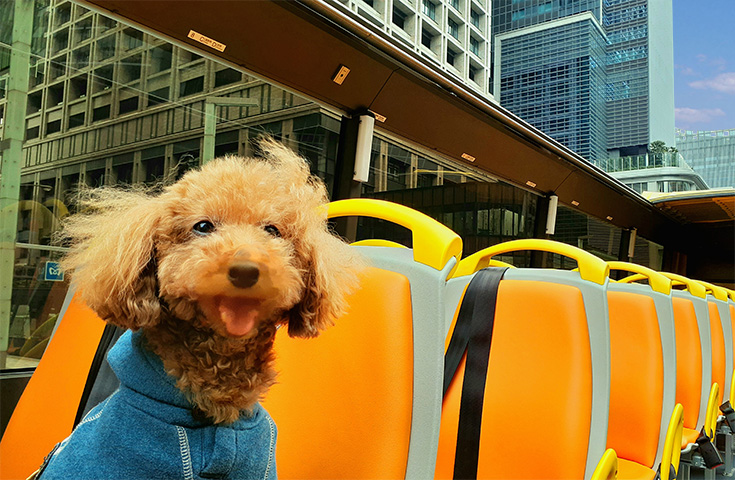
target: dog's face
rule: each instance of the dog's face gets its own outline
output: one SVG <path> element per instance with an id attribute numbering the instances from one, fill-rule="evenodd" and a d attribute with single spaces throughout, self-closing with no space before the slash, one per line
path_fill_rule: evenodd
<path id="1" fill-rule="evenodd" d="M 76 244 L 65 262 L 74 272 L 73 279 L 82 290 L 85 301 L 105 319 L 127 328 L 145 328 L 157 324 L 166 308 L 175 318 L 211 329 L 218 335 L 241 338 L 251 338 L 263 322 L 287 322 L 290 335 L 307 337 L 315 335 L 343 310 L 345 293 L 354 283 L 354 258 L 351 249 L 327 231 L 324 211 L 318 207 L 326 202 L 326 192 L 322 183 L 309 175 L 306 163 L 284 147 L 269 141 L 264 146 L 267 160 L 244 159 L 232 157 L 214 160 L 197 171 L 190 172 L 158 197 L 141 197 L 110 201 L 100 214 L 70 221 L 67 231 Z"/>
<path id="2" fill-rule="evenodd" d="M 244 164 L 241 159 L 230 158 L 219 160 L 185 177 L 164 196 L 168 212 L 160 221 L 158 229 L 161 233 L 156 245 L 160 294 L 180 317 L 190 316 L 190 306 L 199 308 L 207 325 L 222 335 L 250 336 L 260 322 L 272 319 L 293 307 L 305 293 L 305 273 L 309 267 L 308 229 L 318 227 L 316 214 L 302 215 L 303 196 L 314 197 L 316 190 L 305 184 L 296 187 L 290 183 L 293 172 L 275 168 L 273 164 L 261 161 Z M 314 198 L 306 198 L 312 209 L 316 206 Z"/>

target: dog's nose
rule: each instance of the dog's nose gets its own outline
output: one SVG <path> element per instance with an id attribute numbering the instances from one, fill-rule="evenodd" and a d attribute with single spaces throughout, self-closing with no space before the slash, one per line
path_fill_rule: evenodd
<path id="1" fill-rule="evenodd" d="M 258 280 L 260 271 L 257 265 L 253 262 L 240 262 L 230 266 L 228 273 L 228 279 L 236 288 L 248 288 L 254 285 Z"/>

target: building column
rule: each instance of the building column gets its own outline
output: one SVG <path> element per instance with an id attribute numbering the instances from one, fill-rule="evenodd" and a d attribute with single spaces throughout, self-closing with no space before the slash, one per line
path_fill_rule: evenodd
<path id="1" fill-rule="evenodd" d="M 331 201 L 353 198 L 360 198 L 362 185 L 354 180 L 358 129 L 360 121 L 359 115 L 355 114 L 351 118 L 342 117 L 336 163 L 335 168 L 334 183 Z M 357 217 L 347 217 L 335 220 L 335 229 L 338 234 L 350 241 L 356 240 L 357 224 Z"/>
<path id="2" fill-rule="evenodd" d="M 11 314 L 11 307 L 15 261 L 15 246 L 18 218 L 18 202 L 20 190 L 20 177 L 23 154 L 22 150 L 24 135 L 32 33 L 34 2 L 30 0 L 15 0 L 14 5 L 13 39 L 9 71 L 4 133 L 5 139 L 2 154 L 2 176 L 0 180 L 0 276 L 3 280 L 0 284 L 0 369 L 6 366 Z"/>
<path id="3" fill-rule="evenodd" d="M 546 239 L 552 238 L 546 233 L 547 219 L 550 204 L 549 195 L 537 198 L 536 213 L 534 221 L 533 234 L 533 238 Z M 530 256 L 530 267 L 535 268 L 546 268 L 549 254 L 547 252 L 539 251 L 531 251 Z"/>

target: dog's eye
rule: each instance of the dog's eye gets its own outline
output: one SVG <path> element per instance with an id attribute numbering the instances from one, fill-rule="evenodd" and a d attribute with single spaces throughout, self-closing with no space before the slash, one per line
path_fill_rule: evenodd
<path id="1" fill-rule="evenodd" d="M 275 237 L 281 237 L 281 234 L 279 230 L 276 226 L 272 225 L 267 225 L 263 227 L 265 231 Z"/>
<path id="2" fill-rule="evenodd" d="M 192 228 L 194 232 L 200 235 L 207 235 L 214 231 L 215 227 L 213 223 L 209 221 L 204 220 L 197 223 Z"/>

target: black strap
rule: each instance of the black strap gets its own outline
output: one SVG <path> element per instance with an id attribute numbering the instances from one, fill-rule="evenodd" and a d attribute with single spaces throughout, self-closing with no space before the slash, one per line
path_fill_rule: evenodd
<path id="1" fill-rule="evenodd" d="M 454 467 L 454 479 L 475 479 L 477 475 L 481 426 L 485 387 L 493 329 L 498 289 L 499 284 L 507 268 L 488 268 L 477 272 L 467 288 L 460 310 L 452 337 L 445 356 L 444 389 L 445 394 L 466 350 L 467 356 L 461 399 L 458 434 Z"/>
<path id="2" fill-rule="evenodd" d="M 82 419 L 85 413 L 88 409 L 86 407 L 96 382 L 98 374 L 102 365 L 106 358 L 107 353 L 113 343 L 121 334 L 123 330 L 109 323 L 105 325 L 98 347 L 93 358 L 88 375 L 75 418 L 74 425 L 76 426 Z"/>
<path id="3" fill-rule="evenodd" d="M 709 469 L 713 469 L 723 464 L 722 459 L 714 445 L 712 443 L 710 438 L 705 432 L 705 428 L 703 427 L 696 441 L 700 455 L 701 455 L 706 467 Z"/>

